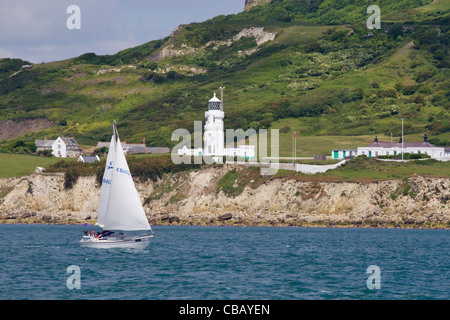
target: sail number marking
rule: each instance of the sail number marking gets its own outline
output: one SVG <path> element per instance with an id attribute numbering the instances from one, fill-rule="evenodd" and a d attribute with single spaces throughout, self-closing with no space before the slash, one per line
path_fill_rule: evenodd
<path id="1" fill-rule="evenodd" d="M 116 172 L 119 173 L 125 174 L 129 176 L 131 176 L 131 175 L 130 171 L 122 168 L 116 168 Z"/>

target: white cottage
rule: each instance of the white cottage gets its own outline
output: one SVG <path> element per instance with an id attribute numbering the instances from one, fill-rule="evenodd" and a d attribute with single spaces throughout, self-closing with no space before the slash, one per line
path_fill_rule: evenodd
<path id="1" fill-rule="evenodd" d="M 446 152 L 447 148 L 441 147 L 437 147 L 431 144 L 427 141 L 428 139 L 425 133 L 423 142 L 402 142 L 402 137 L 398 143 L 388 142 L 379 142 L 377 136 L 373 143 L 365 147 L 357 147 L 357 155 L 359 156 L 364 155 L 370 157 L 375 157 L 389 155 L 397 156 L 403 153 L 418 154 L 425 154 L 429 155 L 432 159 L 443 159 L 450 158 L 450 153 Z"/>
<path id="2" fill-rule="evenodd" d="M 36 140 L 35 142 L 37 149 L 36 151 L 39 152 L 47 150 L 51 150 L 53 155 L 59 158 L 74 157 L 78 157 L 81 153 L 81 149 L 78 144 L 73 137 L 69 138 L 70 137 L 63 137 L 59 136 L 56 140 L 46 140 L 48 139 L 40 140 Z"/>
<path id="3" fill-rule="evenodd" d="M 352 157 L 352 158 L 357 156 L 357 149 L 335 149 L 333 150 L 332 151 L 332 156 L 331 154 L 332 159 L 338 159 L 340 160 Z"/>
<path id="4" fill-rule="evenodd" d="M 37 149 L 38 154 L 39 152 L 47 150 L 51 150 L 53 155 L 56 157 L 67 157 L 66 148 L 66 144 L 62 138 L 60 137 L 59 137 L 55 140 L 46 140 L 48 139 L 40 140 L 36 140 L 35 142 Z"/>

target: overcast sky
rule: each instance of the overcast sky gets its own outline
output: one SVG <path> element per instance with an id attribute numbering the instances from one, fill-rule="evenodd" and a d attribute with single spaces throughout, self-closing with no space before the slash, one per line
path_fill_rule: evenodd
<path id="1" fill-rule="evenodd" d="M 0 58 L 19 58 L 35 63 L 55 61 L 75 57 L 88 52 L 93 52 L 99 55 L 114 54 L 121 50 L 168 36 L 178 25 L 194 22 L 200 22 L 222 14 L 226 15 L 243 11 L 245 0 L 239 0 L 0 0 Z M 81 11 L 81 30 L 69 30 L 65 24 L 71 15 L 67 13 L 67 8 L 71 5 L 77 5 Z"/>

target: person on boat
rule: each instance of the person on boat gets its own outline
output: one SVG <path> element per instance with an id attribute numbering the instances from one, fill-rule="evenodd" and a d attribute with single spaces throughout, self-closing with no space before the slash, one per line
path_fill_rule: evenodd
<path id="1" fill-rule="evenodd" d="M 102 238 L 110 235 L 114 233 L 108 230 L 105 230 L 101 233 L 99 233 L 98 238 Z"/>

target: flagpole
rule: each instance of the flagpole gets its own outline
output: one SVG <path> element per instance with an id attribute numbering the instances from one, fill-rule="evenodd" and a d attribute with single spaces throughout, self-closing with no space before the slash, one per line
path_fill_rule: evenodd
<path id="1" fill-rule="evenodd" d="M 404 159 L 404 118 L 402 118 L 402 162 Z"/>
<path id="2" fill-rule="evenodd" d="M 292 162 L 293 166 L 295 166 L 294 161 L 294 139 L 293 137 L 292 144 L 292 152 L 293 164 Z"/>
<path id="3" fill-rule="evenodd" d="M 293 149 L 293 165 L 295 168 L 296 154 L 296 133 L 295 131 L 293 138 L 293 143 L 292 141 Z"/>

